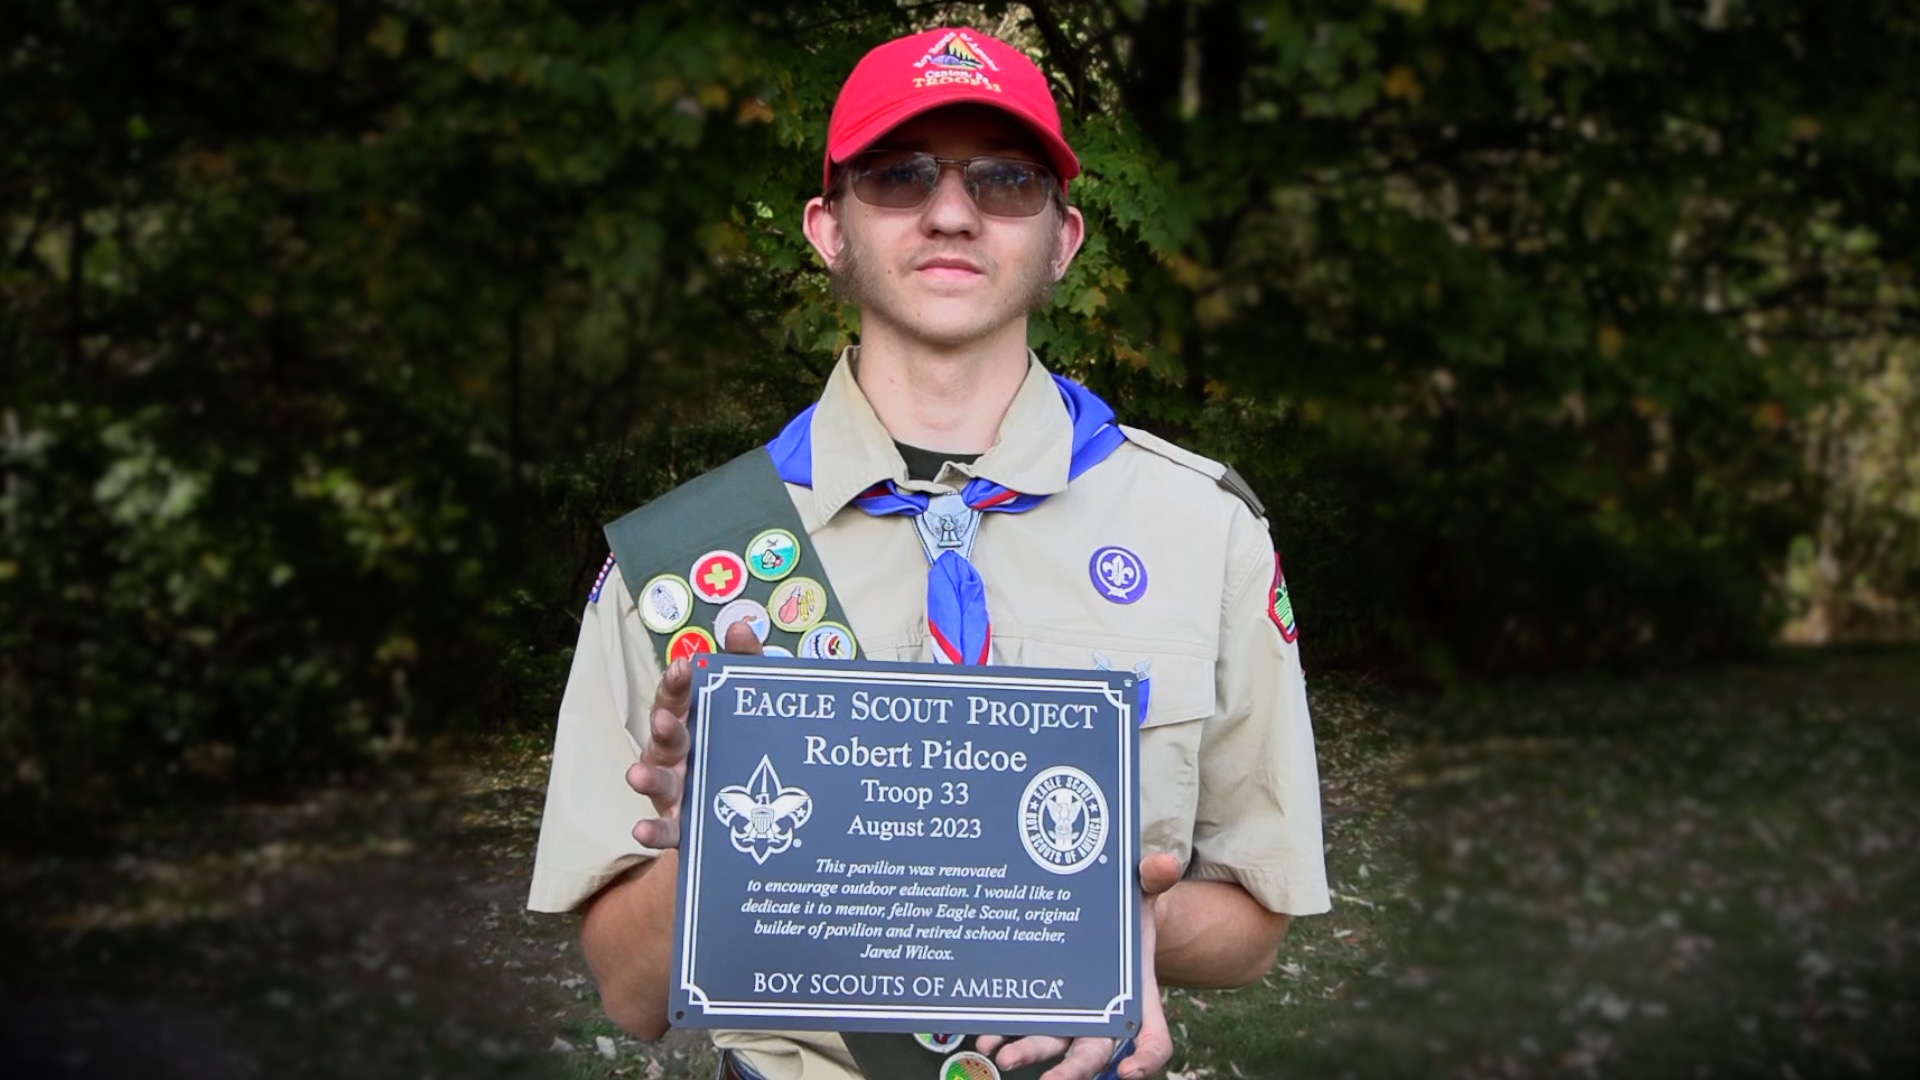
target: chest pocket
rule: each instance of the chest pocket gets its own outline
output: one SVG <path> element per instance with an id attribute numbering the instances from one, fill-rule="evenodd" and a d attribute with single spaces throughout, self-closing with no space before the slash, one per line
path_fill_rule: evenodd
<path id="1" fill-rule="evenodd" d="M 1024 666 L 1075 669 L 1106 669 L 1137 674 L 1143 679 L 1141 697 L 1146 713 L 1140 724 L 1142 730 L 1209 717 L 1215 708 L 1214 664 L 1212 658 L 1193 655 L 1190 651 L 1122 649 L 1101 645 L 1072 644 L 1029 637 L 1021 640 L 995 639 L 996 662 Z"/>
<path id="2" fill-rule="evenodd" d="M 1001 662 L 1032 666 L 1086 669 L 1104 664 L 1113 670 L 1142 672 L 1147 680 L 1148 709 L 1140 731 L 1141 850 L 1170 852 L 1185 865 L 1191 859 L 1195 816 L 1201 783 L 1200 755 L 1207 720 L 1215 711 L 1214 660 L 1171 644 L 1164 650 L 1125 649 L 1029 638 L 1013 642 L 995 639 Z"/>

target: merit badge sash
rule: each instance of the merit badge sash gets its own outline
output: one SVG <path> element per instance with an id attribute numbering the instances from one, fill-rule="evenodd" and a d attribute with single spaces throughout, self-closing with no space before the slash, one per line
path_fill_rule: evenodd
<path id="1" fill-rule="evenodd" d="M 719 652 L 728 626 L 747 619 L 767 655 L 838 659 L 854 659 L 858 647 L 829 581 L 806 541 L 807 534 L 766 449 L 756 448 L 678 487 L 604 527 L 605 535 L 644 624 L 665 663 L 700 652 Z"/>

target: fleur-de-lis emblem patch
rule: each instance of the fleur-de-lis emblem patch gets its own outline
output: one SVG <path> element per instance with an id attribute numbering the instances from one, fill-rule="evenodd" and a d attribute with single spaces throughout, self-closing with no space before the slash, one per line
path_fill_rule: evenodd
<path id="1" fill-rule="evenodd" d="M 1095 586 L 1108 601 L 1120 604 L 1130 604 L 1138 600 L 1146 591 L 1148 580 L 1147 568 L 1137 555 L 1124 547 L 1109 544 L 1095 551 L 1089 563 L 1090 575 Z"/>
<path id="2" fill-rule="evenodd" d="M 729 837 L 735 849 L 750 855 L 762 865 L 773 855 L 786 851 L 797 843 L 795 833 L 812 815 L 811 795 L 800 788 L 783 786 L 768 757 L 764 755 L 746 785 L 725 786 L 715 795 L 714 810 L 720 823 L 729 828 Z"/>

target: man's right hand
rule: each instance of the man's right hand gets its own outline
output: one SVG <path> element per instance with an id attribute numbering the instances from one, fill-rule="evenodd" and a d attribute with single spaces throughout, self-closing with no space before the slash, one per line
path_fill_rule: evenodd
<path id="1" fill-rule="evenodd" d="M 649 738 L 639 761 L 627 768 L 626 781 L 633 790 L 651 800 L 657 816 L 641 820 L 632 828 L 632 835 L 641 845 L 657 850 L 676 849 L 681 842 L 680 812 L 690 740 L 688 718 L 693 680 L 691 662 L 683 657 L 670 664 L 659 684 L 649 719 Z M 724 647 L 729 654 L 760 655 L 762 648 L 748 621 L 742 620 L 727 628 Z"/>

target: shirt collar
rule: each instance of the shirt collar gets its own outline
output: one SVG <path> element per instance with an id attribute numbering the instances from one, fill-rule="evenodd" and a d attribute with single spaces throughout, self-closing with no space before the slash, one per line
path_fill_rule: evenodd
<path id="1" fill-rule="evenodd" d="M 844 350 L 830 376 L 812 418 L 813 509 L 805 524 L 810 531 L 824 524 L 852 499 L 877 483 L 889 479 L 905 487 L 928 488 L 928 484 L 907 482 L 905 464 L 854 377 L 858 346 Z M 1028 371 L 1002 422 L 995 443 L 971 465 L 950 464 L 942 474 L 984 478 L 1025 494 L 1052 495 L 1066 489 L 1071 462 L 1073 431 L 1070 415 L 1051 376 L 1030 349 Z"/>

